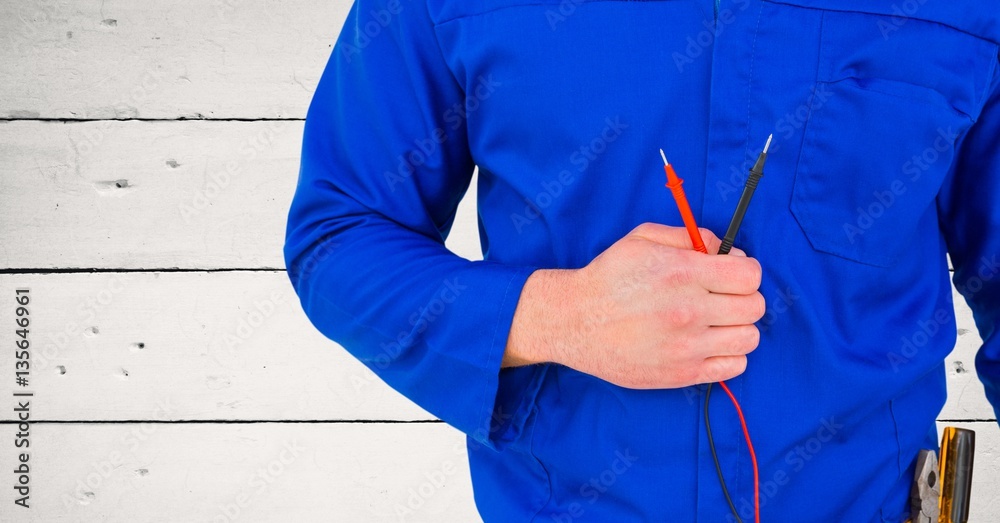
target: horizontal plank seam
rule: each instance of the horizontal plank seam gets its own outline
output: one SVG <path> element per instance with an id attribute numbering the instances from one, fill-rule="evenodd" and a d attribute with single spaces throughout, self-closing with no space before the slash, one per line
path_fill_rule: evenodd
<path id="1" fill-rule="evenodd" d="M 323 424 L 429 424 L 445 423 L 441 420 L 402 420 L 380 419 L 357 419 L 325 420 L 313 419 L 297 420 L 293 419 L 285 420 L 242 420 L 212 419 L 202 420 L 198 419 L 182 420 L 130 419 L 128 420 L 30 420 L 29 424 L 116 424 L 139 423 L 172 424 L 243 424 L 276 423 Z M 974 418 L 970 419 L 938 419 L 938 423 L 996 423 L 997 419 L 987 419 Z M 14 425 L 21 422 L 18 420 L 0 420 L 0 425 Z"/>
<path id="2" fill-rule="evenodd" d="M 61 273 L 133 273 L 176 272 L 286 272 L 286 268 L 272 267 L 262 267 L 258 268 L 0 268 L 0 274 L 38 274 Z"/>
<path id="3" fill-rule="evenodd" d="M 66 123 L 89 122 L 103 122 L 107 121 L 116 122 L 159 122 L 182 121 L 229 122 L 296 121 L 304 121 L 306 118 L 296 117 L 275 117 L 241 118 L 231 117 L 227 118 L 191 117 L 159 118 L 52 118 L 36 117 L 32 118 L 0 117 L 0 122 L 19 122 L 23 121 L 34 122 L 47 122 Z"/>
<path id="4" fill-rule="evenodd" d="M 36 420 L 32 419 L 28 422 L 32 425 L 43 424 L 121 424 L 138 423 L 161 424 L 241 424 L 282 423 L 309 424 L 435 424 L 444 423 L 440 420 L 412 420 L 366 419 L 320 420 L 316 419 L 298 420 L 232 420 L 220 419 L 198 420 L 169 420 L 147 419 L 112 420 Z M 0 425 L 15 425 L 22 422 L 18 420 L 0 420 Z"/>
<path id="5" fill-rule="evenodd" d="M 66 267 L 62 268 L 0 268 L 0 274 L 36 274 L 59 273 L 116 273 L 139 272 L 228 272 L 237 271 L 260 272 L 285 272 L 286 268 L 274 267 L 265 267 L 253 268 L 247 267 L 219 268 L 99 268 Z"/>

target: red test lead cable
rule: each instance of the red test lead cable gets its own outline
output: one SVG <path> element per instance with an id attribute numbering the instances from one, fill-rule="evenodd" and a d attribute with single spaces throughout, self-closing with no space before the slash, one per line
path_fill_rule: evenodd
<path id="1" fill-rule="evenodd" d="M 745 438 L 751 459 L 753 469 L 754 483 L 754 497 L 755 519 L 756 523 L 760 523 L 759 483 L 758 466 L 754 448 L 752 444 L 746 421 L 739 403 L 724 381 L 720 381 L 719 384 L 730 399 L 734 406 L 737 412 Z"/>
<path id="2" fill-rule="evenodd" d="M 659 151 L 664 162 L 664 168 L 667 178 L 666 187 L 670 189 L 677 205 L 695 250 L 703 253 L 707 252 L 689 205 L 682 186 L 683 180 L 677 176 L 672 167 L 667 160 L 662 149 Z M 758 465 L 747 425 L 741 408 L 736 398 L 723 380 L 719 383 L 733 404 L 738 415 L 752 462 L 754 481 L 754 506 L 756 523 L 760 523 L 759 482 Z M 727 488 L 712 445 L 713 455 L 724 494 L 738 521 L 741 521 L 737 512 L 729 496 Z M 712 383 L 710 383 L 706 396 L 706 423 L 710 444 L 712 441 L 711 430 L 708 418 L 708 406 L 707 402 L 710 395 Z M 749 198 L 745 193 L 741 200 L 747 200 L 740 205 L 744 213 L 749 202 Z M 758 159 L 759 168 L 762 172 L 763 159 Z M 726 249 L 719 254 L 727 254 L 730 249 Z M 739 220 L 742 221 L 742 212 L 738 212 Z M 766 158 L 767 145 L 762 155 Z M 760 174 L 755 173 L 758 181 Z M 740 226 L 737 222 L 736 229 Z"/>

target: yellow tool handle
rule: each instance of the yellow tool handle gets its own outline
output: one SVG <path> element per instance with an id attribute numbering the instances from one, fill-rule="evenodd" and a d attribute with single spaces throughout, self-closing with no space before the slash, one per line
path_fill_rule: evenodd
<path id="1" fill-rule="evenodd" d="M 975 431 L 951 427 L 946 427 L 942 438 L 940 466 L 941 492 L 939 507 L 939 523 L 967 523 L 969 514 L 975 444 Z"/>

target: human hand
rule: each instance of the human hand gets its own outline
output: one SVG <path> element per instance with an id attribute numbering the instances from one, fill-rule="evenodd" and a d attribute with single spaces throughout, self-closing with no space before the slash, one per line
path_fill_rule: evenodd
<path id="1" fill-rule="evenodd" d="M 702 238 L 711 255 L 695 252 L 685 228 L 644 222 L 615 243 L 580 270 L 536 270 L 525 284 L 509 338 L 505 366 L 546 361 L 559 363 L 627 388 L 676 388 L 728 379 L 740 374 L 746 369 L 747 355 L 759 344 L 759 331 L 754 324 L 765 313 L 765 302 L 758 290 L 762 278 L 759 262 L 735 248 L 729 256 L 716 256 L 721 242 L 710 230 L 701 229 Z"/>

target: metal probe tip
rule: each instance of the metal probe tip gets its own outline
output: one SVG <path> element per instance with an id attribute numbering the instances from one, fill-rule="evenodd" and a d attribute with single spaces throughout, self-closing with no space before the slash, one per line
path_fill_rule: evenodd
<path id="1" fill-rule="evenodd" d="M 659 149 L 661 156 L 665 165 L 669 165 L 669 163 L 666 158 L 663 150 L 661 149 Z"/>
<path id="2" fill-rule="evenodd" d="M 764 147 L 763 152 L 764 153 L 766 154 L 773 137 L 773 134 L 770 134 Z"/>

